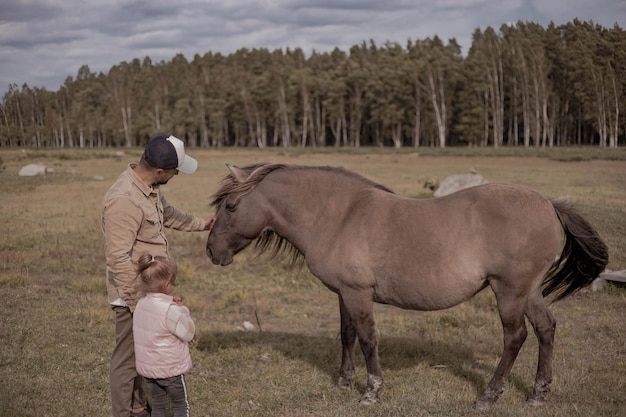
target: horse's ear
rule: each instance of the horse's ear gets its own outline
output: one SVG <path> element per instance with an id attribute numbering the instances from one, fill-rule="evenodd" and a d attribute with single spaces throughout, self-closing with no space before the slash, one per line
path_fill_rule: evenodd
<path id="1" fill-rule="evenodd" d="M 230 173 L 234 178 L 237 182 L 244 182 L 247 178 L 245 172 L 236 166 L 232 165 L 226 164 L 226 166 Z"/>

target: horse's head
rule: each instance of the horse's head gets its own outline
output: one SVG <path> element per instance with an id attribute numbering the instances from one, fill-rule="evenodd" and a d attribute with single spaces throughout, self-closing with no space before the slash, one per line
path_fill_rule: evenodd
<path id="1" fill-rule="evenodd" d="M 235 166 L 227 165 L 229 174 L 223 178 L 219 189 L 213 196 L 212 206 L 216 207 L 215 221 L 207 240 L 206 253 L 214 264 L 223 266 L 232 263 L 234 255 L 244 249 L 259 236 L 266 226 L 265 214 L 259 204 L 258 199 L 253 192 L 256 186 L 262 177 L 254 174 L 258 168 L 264 165 L 257 165 L 240 168 Z"/>

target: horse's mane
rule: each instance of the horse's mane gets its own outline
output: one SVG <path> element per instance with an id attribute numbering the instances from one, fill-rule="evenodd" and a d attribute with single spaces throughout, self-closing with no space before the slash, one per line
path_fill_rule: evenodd
<path id="1" fill-rule="evenodd" d="M 271 172 L 289 167 L 287 165 L 279 164 L 257 163 L 238 168 L 244 171 L 248 178 L 244 182 L 240 182 L 230 173 L 223 177 L 219 184 L 217 191 L 212 195 L 210 205 L 218 210 L 227 197 L 234 193 L 238 194 L 241 193 L 245 194 L 253 190 L 263 178 Z"/>
<path id="2" fill-rule="evenodd" d="M 393 194 L 392 190 L 385 186 L 370 180 L 354 172 L 347 170 L 342 167 L 316 166 L 306 166 L 272 163 L 259 163 L 239 167 L 247 176 L 246 181 L 240 182 L 230 173 L 223 177 L 219 184 L 217 191 L 212 195 L 210 205 L 218 211 L 228 196 L 234 193 L 244 195 L 251 192 L 269 173 L 280 170 L 316 170 L 336 173 L 361 182 L 365 188 L 373 187 Z M 256 239 L 253 250 L 255 254 L 259 256 L 269 251 L 270 260 L 279 256 L 285 256 L 290 259 L 290 265 L 302 267 L 304 263 L 304 255 L 292 243 L 272 230 L 266 229 Z"/>

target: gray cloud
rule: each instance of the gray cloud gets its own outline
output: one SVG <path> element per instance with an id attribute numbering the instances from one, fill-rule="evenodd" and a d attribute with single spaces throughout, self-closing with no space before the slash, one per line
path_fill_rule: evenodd
<path id="1" fill-rule="evenodd" d="M 444 40 L 455 38 L 467 52 L 473 31 L 491 26 L 496 29 L 508 22 L 533 21 L 545 26 L 551 21 L 561 25 L 577 18 L 584 21 L 592 20 L 607 27 L 617 23 L 623 28 L 626 21 L 626 3 L 622 0 L 542 0 L 386 0 L 313 0 L 151 0 L 0 0 L 0 91 L 6 91 L 10 83 L 57 90 L 68 76 L 74 77 L 81 65 L 88 65 L 92 72 L 105 72 L 120 62 L 148 56 L 155 62 L 169 60 L 180 52 L 189 59 L 209 51 L 229 54 L 241 48 L 301 48 L 307 53 L 329 51 L 337 47 L 347 52 L 351 46 L 372 40 L 381 45 L 388 41 L 405 45 L 408 39 L 416 40 L 437 35 Z"/>

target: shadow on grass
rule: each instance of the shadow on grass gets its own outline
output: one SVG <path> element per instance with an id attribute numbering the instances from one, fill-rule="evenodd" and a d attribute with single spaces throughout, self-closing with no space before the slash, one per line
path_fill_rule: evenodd
<path id="1" fill-rule="evenodd" d="M 410 337 L 383 337 L 379 341 L 379 355 L 383 371 L 409 369 L 421 364 L 438 369 L 467 381 L 474 386 L 477 397 L 484 389 L 495 368 L 481 364 L 477 359 L 475 353 L 479 348 L 463 344 L 450 344 L 435 340 L 427 340 Z M 341 343 L 338 337 L 281 332 L 250 332 L 234 331 L 232 332 L 207 332 L 197 335 L 197 349 L 207 353 L 257 346 L 269 346 L 274 350 L 282 353 L 286 358 L 304 361 L 329 375 L 329 379 L 335 381 L 338 375 L 339 362 L 341 355 Z M 527 396 L 531 391 L 526 383 L 512 374 L 509 379 L 512 386 Z M 355 353 L 358 373 L 360 367 L 365 367 L 358 346 Z M 361 381 L 356 380 L 356 388 L 362 392 L 365 388 L 365 380 Z"/>

